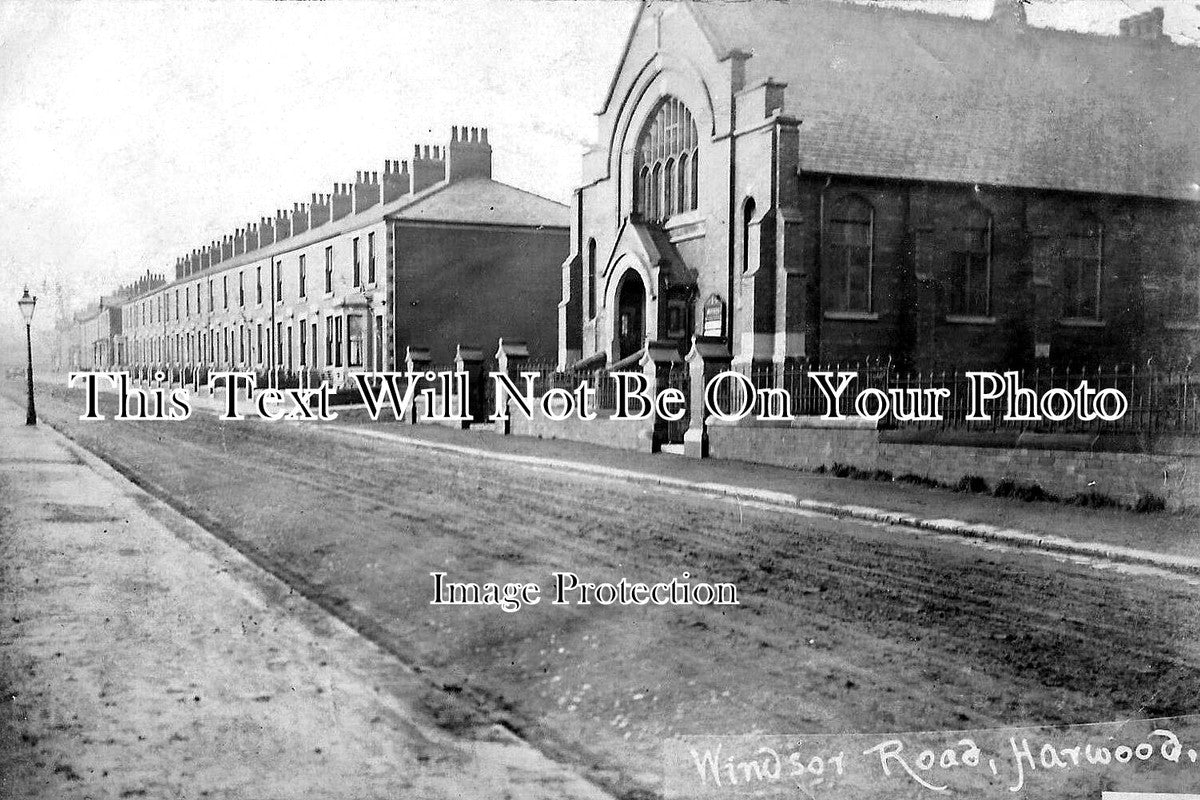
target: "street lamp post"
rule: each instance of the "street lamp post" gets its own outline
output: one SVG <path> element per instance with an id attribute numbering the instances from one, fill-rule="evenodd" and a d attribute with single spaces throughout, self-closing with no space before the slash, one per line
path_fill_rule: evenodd
<path id="1" fill-rule="evenodd" d="M 31 323 L 36 303 L 36 297 L 30 295 L 27 287 L 25 287 L 23 296 L 19 299 L 18 304 L 26 325 L 27 339 L 27 417 L 26 424 L 31 426 L 37 424 L 34 400 L 33 375 L 31 337 Z"/>

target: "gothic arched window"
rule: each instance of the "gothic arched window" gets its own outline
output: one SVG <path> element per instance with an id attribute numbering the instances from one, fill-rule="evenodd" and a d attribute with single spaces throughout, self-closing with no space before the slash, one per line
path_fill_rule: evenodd
<path id="1" fill-rule="evenodd" d="M 741 269 L 744 274 L 750 270 L 751 262 L 751 222 L 755 213 L 756 204 L 753 198 L 747 198 L 743 204 L 741 232 Z"/>
<path id="2" fill-rule="evenodd" d="M 842 311 L 871 312 L 872 307 L 873 251 L 873 207 L 865 200 L 855 195 L 841 200 L 832 209 L 829 220 L 828 249 L 830 280 L 832 291 L 833 310 Z"/>
<path id="3" fill-rule="evenodd" d="M 685 106 L 676 99 L 670 97 L 663 100 L 643 129 L 635 152 L 638 195 L 635 199 L 635 210 L 649 221 L 660 222 L 675 214 L 697 208 L 698 138 L 696 126 L 691 114 Z"/>

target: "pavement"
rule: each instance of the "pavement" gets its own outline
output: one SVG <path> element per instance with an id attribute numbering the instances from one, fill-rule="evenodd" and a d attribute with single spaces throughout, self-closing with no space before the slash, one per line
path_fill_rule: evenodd
<path id="1" fill-rule="evenodd" d="M 379 648 L 48 427 L 27 428 L 22 407 L 0 397 L 0 743 L 0 798 L 396 798 L 602 798 L 604 793 L 502 729 L 482 729 L 457 737 L 431 723 L 406 699 L 420 695 L 421 680 Z"/>

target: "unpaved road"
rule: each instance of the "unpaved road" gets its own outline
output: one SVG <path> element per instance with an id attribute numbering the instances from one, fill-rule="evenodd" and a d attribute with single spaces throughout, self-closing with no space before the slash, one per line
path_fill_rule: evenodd
<path id="1" fill-rule="evenodd" d="M 51 800 L 110 798 L 224 798 L 239 800 L 417 798 L 491 798 L 495 800 L 603 800 L 603 792 L 502 729 L 481 726 L 466 736 L 450 736 L 415 704 L 425 683 L 390 656 L 203 531 L 100 465 L 98 473 L 46 432 L 24 429 L 16 406 L 0 398 L 0 713 L 0 799 Z"/>
<path id="2" fill-rule="evenodd" d="M 498 719 L 617 790 L 656 786 L 663 737 L 692 733 L 888 731 L 1096 721 L 1200 712 L 1200 592 L 1193 582 L 1103 571 L 1043 555 L 991 550 L 899 529 L 756 509 L 720 500 L 408 449 L 297 424 L 221 423 L 203 412 L 186 423 L 78 423 L 79 400 L 61 406 L 43 395 L 42 410 L 80 442 L 376 639 L 430 680 L 421 702 L 452 731 Z M 447 571 L 455 580 L 549 582 L 554 570 L 572 570 L 591 580 L 664 580 L 682 574 L 738 584 L 740 608 L 537 606 L 509 615 L 495 608 L 432 607 L 432 571 Z"/>

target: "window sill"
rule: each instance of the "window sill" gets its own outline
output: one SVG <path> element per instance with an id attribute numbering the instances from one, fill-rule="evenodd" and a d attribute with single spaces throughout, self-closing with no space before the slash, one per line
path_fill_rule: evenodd
<path id="1" fill-rule="evenodd" d="M 1063 327 L 1084 328 L 1105 328 L 1107 323 L 1104 320 L 1091 318 L 1064 318 L 1059 320 L 1059 325 Z"/>
<path id="2" fill-rule="evenodd" d="M 878 321 L 880 317 L 878 313 L 861 311 L 827 311 L 823 313 L 824 319 L 840 321 Z"/>
<path id="3" fill-rule="evenodd" d="M 978 325 L 994 325 L 998 322 L 994 316 L 959 315 L 946 315 L 944 319 L 946 323 L 953 324 Z"/>
<path id="4" fill-rule="evenodd" d="M 688 211 L 674 214 L 661 223 L 662 228 L 669 231 L 674 228 L 680 227 L 703 221 L 705 216 L 700 209 L 694 209 Z"/>
<path id="5" fill-rule="evenodd" d="M 1165 323 L 1165 329 L 1173 331 L 1186 331 L 1195 332 L 1200 331 L 1200 320 L 1187 321 L 1185 320 L 1176 320 L 1174 321 L 1169 321 Z"/>

